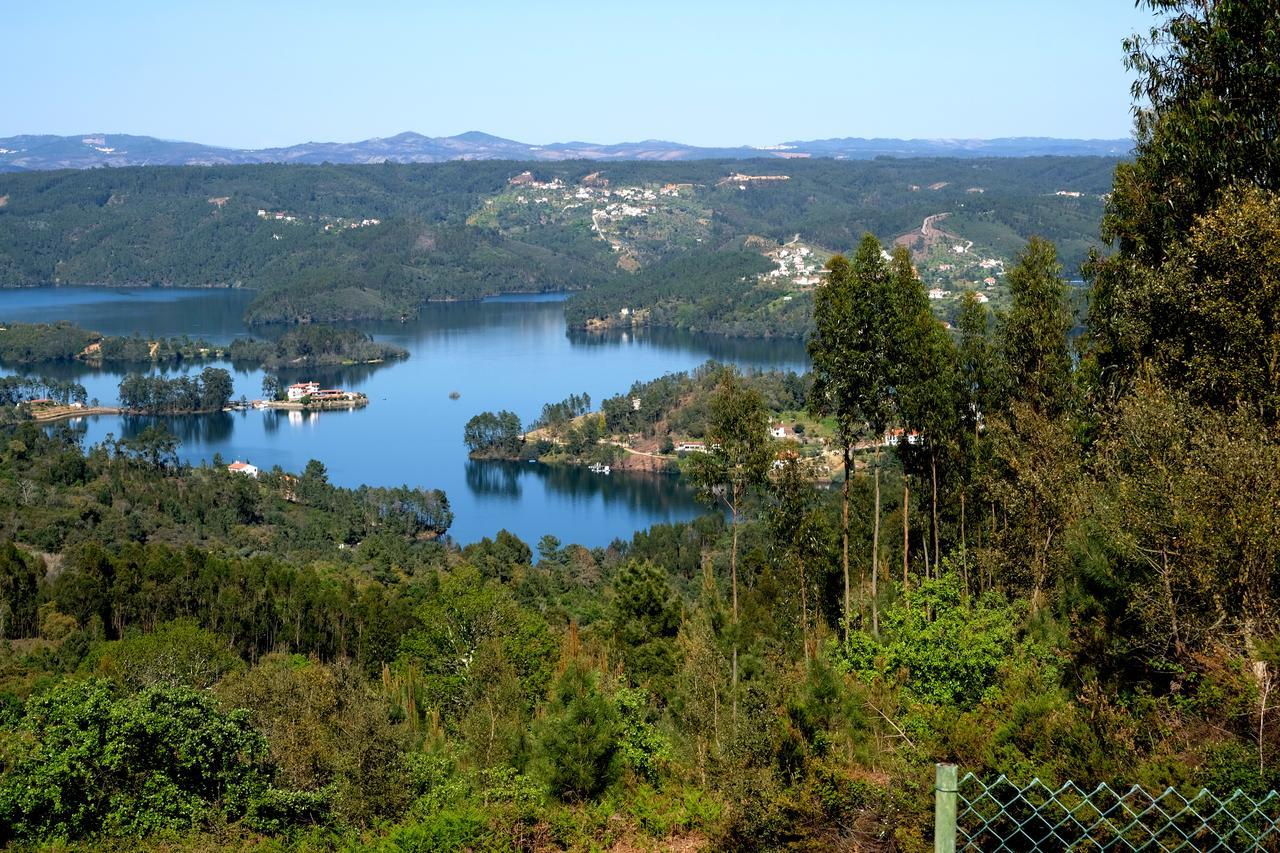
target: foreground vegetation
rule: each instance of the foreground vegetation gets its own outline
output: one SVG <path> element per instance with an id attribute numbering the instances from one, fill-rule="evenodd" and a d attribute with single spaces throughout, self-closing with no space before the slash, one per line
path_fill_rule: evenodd
<path id="1" fill-rule="evenodd" d="M 256 477 L 177 464 L 173 438 L 160 430 L 86 450 L 66 428 L 8 427 L 0 455 L 0 841 L 14 846 L 381 850 L 604 848 L 928 849 L 934 760 L 1015 778 L 1261 793 L 1280 784 L 1280 733 L 1271 706 L 1280 651 L 1280 412 L 1279 169 L 1274 155 L 1280 47 L 1263 4 L 1154 2 L 1176 16 L 1156 63 L 1143 41 L 1129 50 L 1153 106 L 1138 118 L 1138 160 L 1119 170 L 1104 229 L 1118 250 L 1090 263 L 1093 299 L 1078 358 L 1070 350 L 1071 316 L 1053 245 L 1033 240 L 1009 272 L 1010 308 L 994 318 L 969 299 L 951 335 L 934 317 L 909 257 L 866 237 L 850 257 L 834 257 L 815 297 L 814 371 L 803 387 L 811 418 L 823 418 L 847 474 L 837 491 L 811 489 L 801 455 L 773 452 L 763 389 L 731 372 L 715 372 L 705 412 L 707 448 L 689 474 L 717 513 L 590 551 L 546 537 L 532 546 L 505 532 L 462 548 L 447 541 L 448 502 L 435 491 L 331 487 L 321 464 Z M 545 413 L 549 422 L 576 419 L 590 402 L 572 397 Z M 498 414 L 475 425 L 475 440 L 508 432 Z M 888 427 L 906 431 L 895 446 L 862 445 Z"/>

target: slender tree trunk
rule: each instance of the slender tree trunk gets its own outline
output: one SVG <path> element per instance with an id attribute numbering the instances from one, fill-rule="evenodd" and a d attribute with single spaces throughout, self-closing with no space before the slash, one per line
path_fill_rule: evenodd
<path id="1" fill-rule="evenodd" d="M 940 577 L 940 555 L 938 509 L 938 485 L 936 452 L 932 450 L 930 455 L 932 482 L 932 505 L 931 510 L 934 565 L 934 578 Z"/>
<path id="2" fill-rule="evenodd" d="M 738 619 L 738 593 L 737 570 L 738 535 L 738 515 L 736 501 L 731 508 L 731 581 L 732 613 L 735 625 Z"/>
<path id="3" fill-rule="evenodd" d="M 798 565 L 799 578 L 800 582 L 802 629 L 804 659 L 807 667 L 810 661 L 810 647 L 809 624 L 807 602 L 807 583 L 804 559 L 799 559 Z"/>
<path id="4" fill-rule="evenodd" d="M 996 534 L 997 520 L 995 502 L 991 500 L 991 526 L 990 533 L 988 537 L 988 547 L 994 547 L 996 540 Z M 991 565 L 991 561 L 987 560 L 988 571 L 985 588 L 988 589 L 994 588 L 994 571 Z"/>
<path id="5" fill-rule="evenodd" d="M 1266 661 L 1255 661 L 1253 665 L 1254 673 L 1259 685 L 1259 718 L 1256 738 L 1258 751 L 1259 775 L 1265 774 L 1265 754 L 1264 749 L 1265 739 L 1265 722 L 1266 714 L 1269 709 L 1268 702 L 1273 685 Z"/>
<path id="6" fill-rule="evenodd" d="M 735 630 L 735 638 L 732 657 L 732 687 L 733 691 L 732 702 L 732 709 L 733 737 L 737 738 L 738 686 L 738 646 Z"/>
<path id="7" fill-rule="evenodd" d="M 903 583 L 904 595 L 909 588 L 909 479 L 904 469 L 903 474 L 903 494 L 902 507 L 903 529 Z"/>
<path id="8" fill-rule="evenodd" d="M 715 748 L 718 755 L 721 750 L 719 719 L 719 697 L 718 686 L 713 684 L 712 690 L 713 694 L 713 731 Z"/>
<path id="9" fill-rule="evenodd" d="M 927 534 L 922 536 L 922 545 L 923 553 L 925 558 L 924 565 L 925 570 L 924 575 L 926 579 L 934 578 L 933 565 L 931 558 L 930 545 L 930 538 Z"/>
<path id="10" fill-rule="evenodd" d="M 849 561 L 849 493 L 852 470 L 851 446 L 846 444 L 843 449 L 844 481 L 842 485 L 842 517 L 841 524 L 842 546 L 842 562 L 844 589 L 844 639 L 847 643 L 850 631 L 851 611 Z"/>
<path id="11" fill-rule="evenodd" d="M 963 584 L 966 595 L 970 594 L 967 554 L 966 531 L 966 497 L 965 490 L 962 485 L 960 492 L 960 526 Z"/>
<path id="12" fill-rule="evenodd" d="M 731 509 L 732 536 L 731 553 L 731 574 L 733 627 L 734 633 L 732 661 L 732 717 L 735 738 L 737 731 L 738 690 L 738 594 L 737 571 L 738 527 L 738 503 L 735 494 L 735 501 Z"/>
<path id="13" fill-rule="evenodd" d="M 880 476 L 880 447 L 877 443 L 875 452 L 873 536 L 871 562 L 872 633 L 874 637 L 879 637 L 878 599 L 879 532 L 881 509 Z"/>
<path id="14" fill-rule="evenodd" d="M 1175 654 L 1180 660 L 1184 653 L 1184 649 L 1180 632 L 1176 606 L 1171 583 L 1171 572 L 1166 549 L 1161 549 L 1162 563 L 1161 573 L 1165 597 L 1170 616 L 1170 625 Z"/>

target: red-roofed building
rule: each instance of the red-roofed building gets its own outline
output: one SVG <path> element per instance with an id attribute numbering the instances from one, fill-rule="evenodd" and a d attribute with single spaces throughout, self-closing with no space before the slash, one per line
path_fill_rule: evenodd
<path id="1" fill-rule="evenodd" d="M 259 468 L 249 463 L 237 460 L 227 466 L 228 471 L 245 475 L 256 478 L 260 472 Z"/>
<path id="2" fill-rule="evenodd" d="M 319 384 L 315 382 L 306 382 L 290 385 L 287 389 L 287 399 L 291 402 L 296 402 L 306 397 L 312 396 L 321 390 Z"/>
<path id="3" fill-rule="evenodd" d="M 913 446 L 921 443 L 922 437 L 919 432 L 913 430 L 908 432 L 901 428 L 893 428 L 886 431 L 884 437 L 884 444 L 890 446 L 898 446 L 905 437 L 908 444 Z"/>

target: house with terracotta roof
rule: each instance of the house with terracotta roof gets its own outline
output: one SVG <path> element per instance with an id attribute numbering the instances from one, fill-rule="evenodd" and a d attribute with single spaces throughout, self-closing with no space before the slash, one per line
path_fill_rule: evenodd
<path id="1" fill-rule="evenodd" d="M 236 460 L 227 466 L 228 471 L 256 478 L 259 477 L 260 469 L 252 464 L 238 460 Z"/>
<path id="2" fill-rule="evenodd" d="M 321 391 L 319 383 L 311 382 L 296 383 L 289 386 L 286 391 L 288 401 L 293 402 L 299 401 L 305 397 L 309 397 Z"/>

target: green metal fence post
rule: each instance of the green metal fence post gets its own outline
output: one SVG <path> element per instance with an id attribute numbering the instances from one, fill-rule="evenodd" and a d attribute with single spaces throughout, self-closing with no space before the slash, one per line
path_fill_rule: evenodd
<path id="1" fill-rule="evenodd" d="M 953 764 L 937 763 L 935 767 L 935 827 L 934 831 L 935 853 L 953 853 L 956 849 L 957 823 L 957 767 Z"/>

